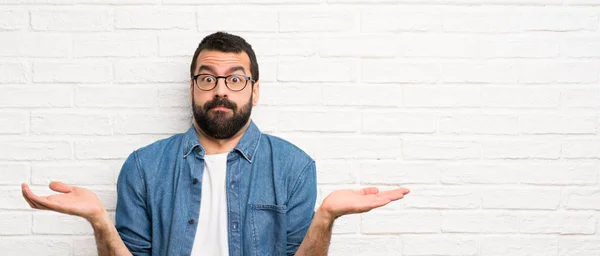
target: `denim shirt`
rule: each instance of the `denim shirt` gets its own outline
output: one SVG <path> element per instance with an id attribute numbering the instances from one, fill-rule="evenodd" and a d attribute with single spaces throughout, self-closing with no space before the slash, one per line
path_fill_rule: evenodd
<path id="1" fill-rule="evenodd" d="M 301 243 L 312 221 L 316 197 L 316 175 L 315 162 L 304 152 L 292 144 L 277 137 L 261 133 L 257 126 L 252 122 L 235 148 L 229 153 L 227 159 L 226 187 L 229 255 L 293 255 Z M 205 150 L 200 144 L 193 125 L 188 131 L 156 142 L 133 152 L 124 163 L 117 182 L 118 198 L 116 212 L 116 227 L 123 242 L 134 255 L 190 255 L 195 237 L 200 212 Z"/>

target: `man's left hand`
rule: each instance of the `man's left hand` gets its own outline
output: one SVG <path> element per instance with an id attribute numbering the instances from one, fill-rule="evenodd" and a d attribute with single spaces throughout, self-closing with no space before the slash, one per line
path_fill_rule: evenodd
<path id="1" fill-rule="evenodd" d="M 370 187 L 358 190 L 338 190 L 333 192 L 326 197 L 318 210 L 326 217 L 333 220 L 343 215 L 367 212 L 373 209 L 386 205 L 391 202 L 401 199 L 411 191 L 406 188 L 400 188 L 392 190 L 380 192 L 378 188 L 374 187 Z"/>

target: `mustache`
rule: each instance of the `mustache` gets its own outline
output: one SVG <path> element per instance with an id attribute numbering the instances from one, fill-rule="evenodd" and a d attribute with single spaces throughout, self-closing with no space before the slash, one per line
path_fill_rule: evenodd
<path id="1" fill-rule="evenodd" d="M 218 107 L 225 107 L 231 109 L 235 111 L 237 108 L 237 104 L 234 103 L 225 98 L 218 98 L 207 102 L 204 105 L 204 109 L 207 111 L 213 108 Z"/>

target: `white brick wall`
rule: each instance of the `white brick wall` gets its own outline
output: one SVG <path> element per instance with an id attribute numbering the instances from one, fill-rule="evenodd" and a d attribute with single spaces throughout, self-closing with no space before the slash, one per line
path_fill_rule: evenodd
<path id="1" fill-rule="evenodd" d="M 30 210 L 20 193 L 19 183 L 29 183 L 37 193 L 49 193 L 48 182 L 55 179 L 93 189 L 112 214 L 115 206 L 115 183 L 121 164 L 131 151 L 153 141 L 187 129 L 190 120 L 188 70 L 190 59 L 199 41 L 210 32 L 224 30 L 243 35 L 256 49 L 261 69 L 261 99 L 252 116 L 263 130 L 283 137 L 299 145 L 318 161 L 319 202 L 331 190 L 375 185 L 384 188 L 408 186 L 413 192 L 403 200 L 365 214 L 341 217 L 334 228 L 331 255 L 347 255 L 600 256 L 600 0 L 226 0 L 6 0 L 0 2 L 0 250 L 2 255 L 96 255 L 90 225 L 75 217 Z"/>

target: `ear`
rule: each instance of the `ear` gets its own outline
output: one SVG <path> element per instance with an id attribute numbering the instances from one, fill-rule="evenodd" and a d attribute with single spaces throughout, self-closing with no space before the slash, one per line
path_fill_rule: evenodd
<path id="1" fill-rule="evenodd" d="M 257 105 L 259 98 L 259 92 L 260 86 L 259 81 L 256 81 L 254 84 L 252 92 L 252 105 L 255 106 Z"/>

